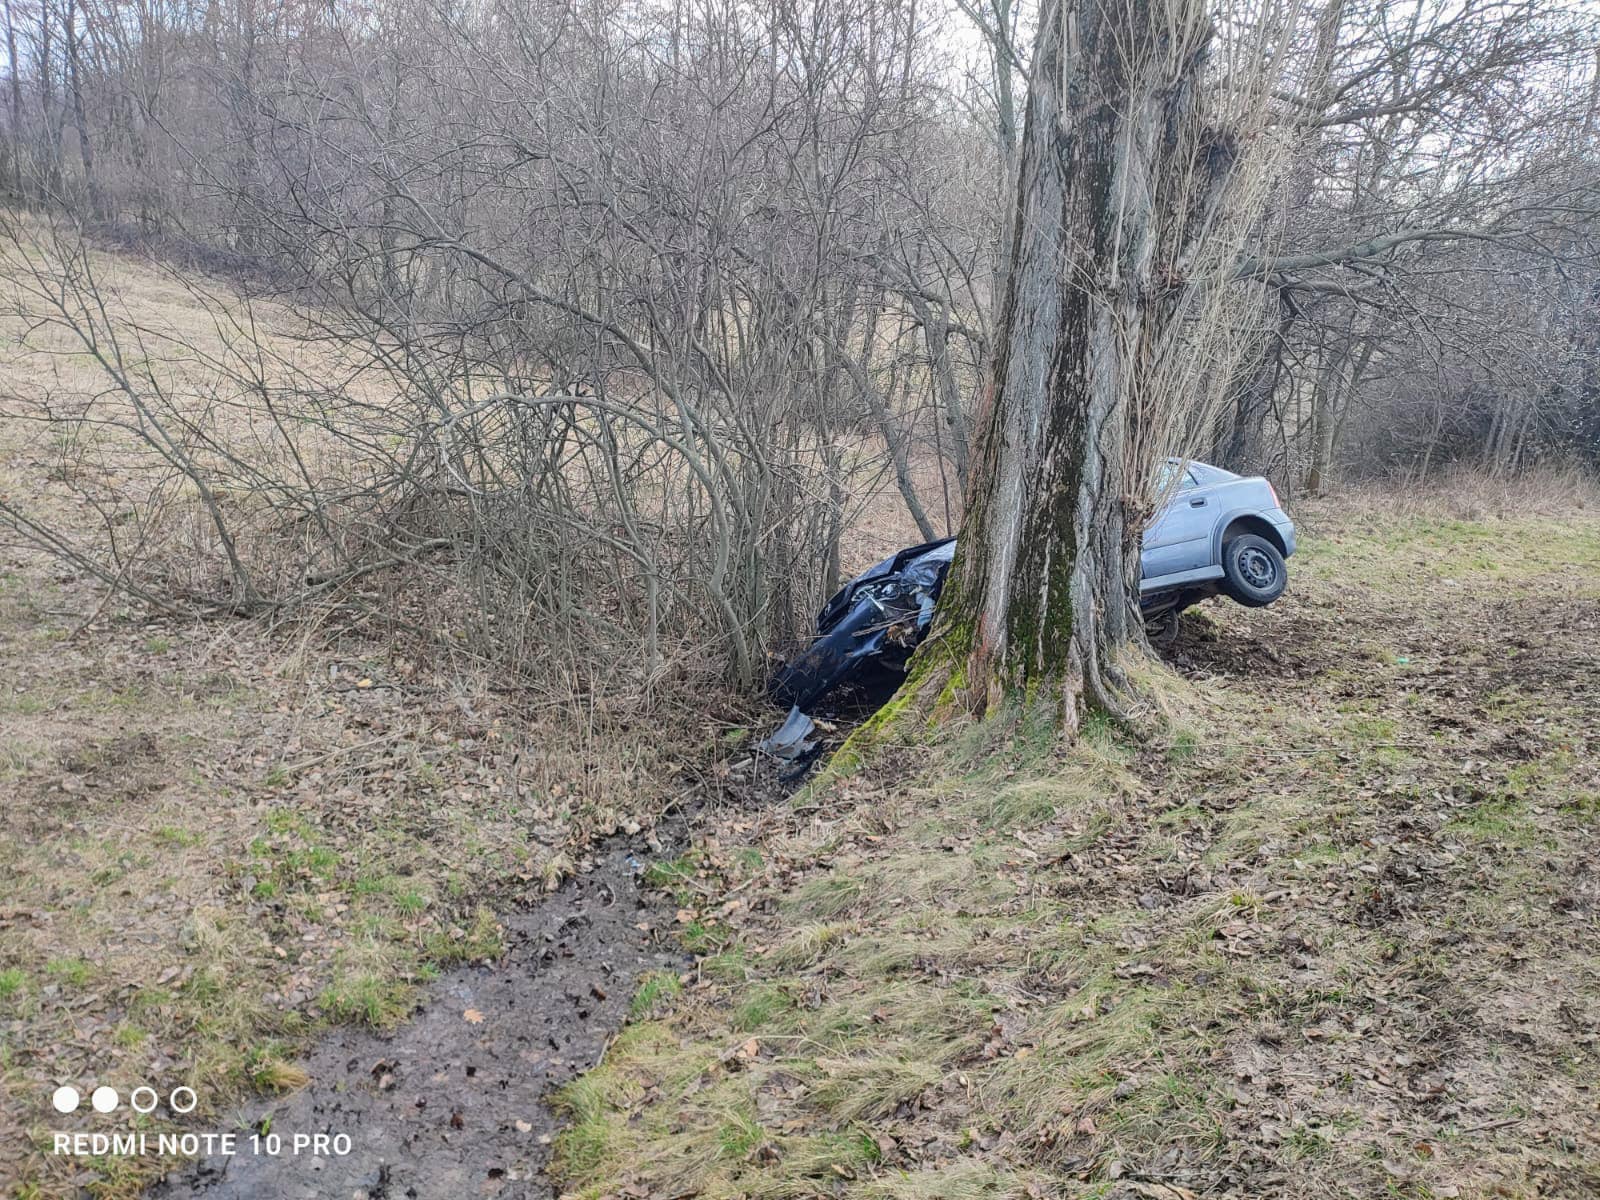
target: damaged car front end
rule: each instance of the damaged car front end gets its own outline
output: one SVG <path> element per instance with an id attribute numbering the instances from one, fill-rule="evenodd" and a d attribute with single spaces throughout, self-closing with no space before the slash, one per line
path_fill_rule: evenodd
<path id="1" fill-rule="evenodd" d="M 773 701 L 790 708 L 785 723 L 758 747 L 764 752 L 789 761 L 806 762 L 816 753 L 815 724 L 809 715 L 818 703 L 848 682 L 864 702 L 882 702 L 902 682 L 910 656 L 927 633 L 941 588 L 956 550 L 954 537 L 907 548 L 855 577 L 834 595 L 818 616 L 816 640 L 773 676 L 768 687 Z"/>
<path id="2" fill-rule="evenodd" d="M 1271 604 L 1283 594 L 1288 578 L 1285 560 L 1295 553 L 1295 529 L 1268 479 L 1244 477 L 1199 461 L 1170 458 L 1159 469 L 1158 504 L 1142 533 L 1138 603 L 1148 626 L 1174 632 L 1180 611 L 1219 593 L 1252 609 Z M 817 751 L 819 729 L 809 714 L 826 698 L 836 709 L 875 706 L 887 700 L 903 680 L 913 651 L 926 635 L 957 546 L 954 537 L 909 547 L 855 577 L 833 596 L 818 616 L 816 640 L 773 676 L 768 687 L 773 700 L 790 710 L 785 723 L 757 748 L 782 759 L 806 763 Z"/>

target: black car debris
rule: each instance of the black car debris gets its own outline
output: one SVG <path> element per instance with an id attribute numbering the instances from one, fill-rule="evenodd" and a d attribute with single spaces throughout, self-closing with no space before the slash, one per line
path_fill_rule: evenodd
<path id="1" fill-rule="evenodd" d="M 818 615 L 816 639 L 771 678 L 768 695 L 790 711 L 782 726 L 758 746 L 762 752 L 803 765 L 808 764 L 820 747 L 812 712 L 821 701 L 848 685 L 860 701 L 871 706 L 888 698 L 903 679 L 911 654 L 926 635 L 956 547 L 956 539 L 948 538 L 907 548 L 852 579 L 832 597 Z"/>
<path id="2" fill-rule="evenodd" d="M 809 713 L 840 689 L 849 689 L 866 705 L 882 704 L 902 682 L 911 654 L 925 637 L 956 548 L 956 539 L 948 538 L 906 548 L 850 580 L 818 613 L 816 640 L 775 674 L 768 685 L 771 699 L 790 710 L 784 724 L 757 748 L 779 758 L 806 764 L 817 752 L 816 725 Z M 1249 607 L 1275 602 L 1288 582 L 1285 560 L 1295 551 L 1295 529 L 1268 481 L 1259 477 L 1246 478 L 1203 463 L 1169 459 L 1161 481 L 1168 498 L 1144 532 L 1140 603 L 1147 620 L 1173 622 L 1182 609 L 1219 592 Z"/>

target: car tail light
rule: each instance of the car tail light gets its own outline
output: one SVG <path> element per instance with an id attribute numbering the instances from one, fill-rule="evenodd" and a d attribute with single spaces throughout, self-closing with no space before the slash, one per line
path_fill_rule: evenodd
<path id="1" fill-rule="evenodd" d="M 1280 508 L 1282 507 L 1274 487 L 1268 479 L 1269 494 L 1271 495 L 1273 506 Z"/>

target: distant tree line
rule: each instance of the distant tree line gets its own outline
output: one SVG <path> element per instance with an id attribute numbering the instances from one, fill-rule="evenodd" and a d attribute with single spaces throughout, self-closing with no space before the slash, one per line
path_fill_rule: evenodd
<path id="1" fill-rule="evenodd" d="M 900 459 L 931 449 L 959 472 L 1007 245 L 1009 185 L 1034 12 L 1009 0 L 964 0 L 949 10 L 905 0 L 737 3 L 289 3 L 264 0 L 5 0 L 4 178 L 15 203 L 65 206 L 89 221 L 177 239 L 336 287 L 386 321 L 445 321 L 571 374 L 611 316 L 650 340 L 704 330 L 735 293 L 760 301 L 764 366 L 739 365 L 767 411 L 790 404 L 794 378 L 807 374 L 809 420 L 876 424 L 908 504 L 931 529 L 943 507 L 916 492 Z M 1294 23 L 1282 63 L 1219 62 L 1212 71 L 1273 71 L 1283 82 L 1273 120 L 1294 134 L 1259 241 L 1298 252 L 1240 272 L 1266 299 L 1257 359 L 1235 380 L 1232 416 L 1192 449 L 1317 490 L 1339 475 L 1398 470 L 1422 473 L 1462 460 L 1511 469 L 1554 455 L 1598 457 L 1594 356 L 1597 34 L 1590 11 L 1536 0 L 1318 0 L 1275 7 L 1270 19 Z M 1220 4 L 1219 27 L 1255 19 L 1257 5 Z"/>
<path id="2" fill-rule="evenodd" d="M 293 299 L 316 340 L 355 355 L 393 391 L 392 438 L 425 437 L 429 454 L 383 460 L 395 486 L 369 486 L 371 528 L 413 523 L 371 562 L 442 543 L 469 543 L 502 612 L 568 614 L 589 596 L 657 662 L 663 629 L 692 612 L 729 651 L 737 678 L 758 678 L 764 649 L 802 636 L 810 611 L 841 575 L 841 538 L 859 504 L 892 487 L 923 536 L 943 535 L 958 518 L 1018 227 L 1014 200 L 1037 11 L 1014 0 L 771 0 L 597 0 L 378 0 L 364 5 L 258 0 L 3 0 L 6 44 L 0 172 L 13 211 L 190 255 Z M 1167 303 L 1156 383 L 1138 394 L 1119 487 L 1145 495 L 1151 461 L 1170 451 L 1266 474 L 1293 493 L 1375 473 L 1425 478 L 1457 463 L 1510 472 L 1555 459 L 1600 465 L 1596 214 L 1600 209 L 1600 25 L 1591 9 L 1532 0 L 1234 0 L 1212 6 L 1156 0 L 1180 15 L 1153 28 L 1207 29 L 1181 178 L 1151 180 L 1189 215 L 1139 270 L 1151 305 Z M 360 566 L 350 539 L 328 534 L 300 573 L 324 581 Z M 369 454 L 350 396 L 339 436 Z M 327 405 L 330 382 L 301 379 L 300 405 Z M 612 558 L 610 582 L 589 572 L 596 545 Z M 326 515 L 322 492 L 295 510 Z M 241 392 L 265 387 L 239 368 Z"/>

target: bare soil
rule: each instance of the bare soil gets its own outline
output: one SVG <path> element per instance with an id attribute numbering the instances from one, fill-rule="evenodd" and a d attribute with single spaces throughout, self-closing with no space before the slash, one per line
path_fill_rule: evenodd
<path id="1" fill-rule="evenodd" d="M 464 1196 L 543 1197 L 551 1191 L 542 1171 L 559 1121 L 546 1104 L 547 1093 L 592 1067 L 626 1017 L 641 976 L 648 971 L 686 972 L 694 962 L 672 934 L 673 911 L 660 892 L 641 891 L 637 880 L 643 864 L 654 853 L 641 837 L 608 841 L 573 880 L 531 911 L 506 917 L 505 956 L 495 963 L 453 970 L 432 987 L 412 1018 L 388 1034 L 346 1027 L 333 1033 L 304 1061 L 312 1082 L 282 1102 L 255 1106 L 226 1119 L 232 1129 L 270 1129 L 292 1147 L 294 1134 L 345 1134 L 352 1144 L 348 1154 L 238 1154 L 207 1159 L 170 1177 L 150 1193 L 154 1197 L 345 1197 L 392 1198 Z"/>

